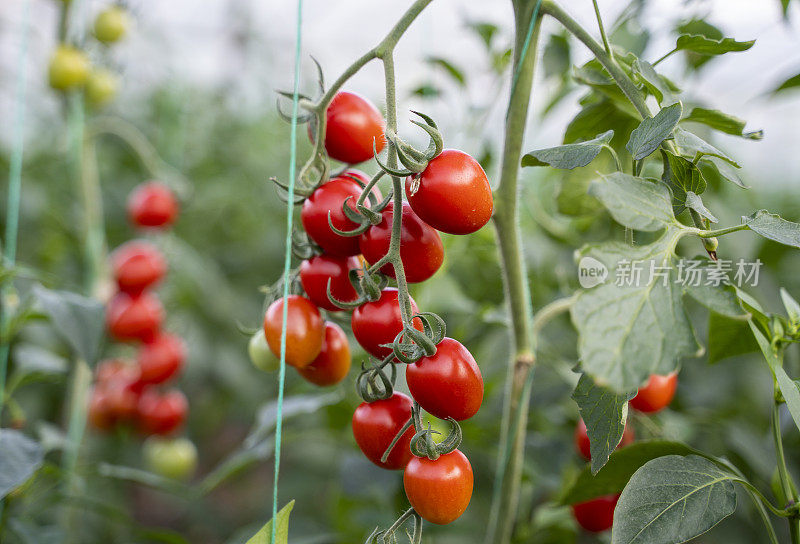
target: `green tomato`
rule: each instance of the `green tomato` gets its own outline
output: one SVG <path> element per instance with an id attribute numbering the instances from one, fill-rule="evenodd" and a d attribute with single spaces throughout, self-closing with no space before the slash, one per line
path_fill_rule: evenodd
<path id="1" fill-rule="evenodd" d="M 101 69 L 90 72 L 85 91 L 88 102 L 96 107 L 102 106 L 112 100 L 117 93 L 119 82 L 118 77 L 109 71 Z"/>
<path id="2" fill-rule="evenodd" d="M 118 6 L 113 6 L 99 13 L 94 22 L 94 36 L 101 42 L 108 44 L 119 41 L 127 32 L 130 25 L 130 16 L 126 10 Z"/>
<path id="3" fill-rule="evenodd" d="M 50 59 L 49 68 L 49 82 L 51 87 L 58 90 L 68 90 L 84 86 L 88 78 L 90 69 L 90 64 L 88 58 L 83 51 L 67 45 L 61 45 L 55 51 Z"/>
<path id="4" fill-rule="evenodd" d="M 255 367 L 265 372 L 274 372 L 280 368 L 280 361 L 270 349 L 266 340 L 264 331 L 260 328 L 251 338 L 248 344 L 248 353 L 252 363 Z"/>
<path id="5" fill-rule="evenodd" d="M 197 465 L 197 450 L 194 444 L 187 438 L 164 438 L 153 435 L 146 440 L 143 446 L 143 453 L 146 466 L 151 471 L 164 477 L 179 480 L 187 480 L 194 472 Z"/>

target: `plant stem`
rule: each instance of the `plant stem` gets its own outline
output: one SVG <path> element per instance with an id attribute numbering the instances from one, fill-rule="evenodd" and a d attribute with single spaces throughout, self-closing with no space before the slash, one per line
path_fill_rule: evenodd
<path id="1" fill-rule="evenodd" d="M 785 497 L 792 504 L 796 504 L 798 499 L 791 481 L 791 477 L 788 471 L 782 440 L 780 425 L 780 404 L 777 402 L 773 402 L 772 417 L 771 425 L 773 440 L 776 452 L 777 467 L 782 490 Z M 795 515 L 788 519 L 790 533 L 793 544 L 800 544 L 800 521 Z"/>
<path id="2" fill-rule="evenodd" d="M 678 51 L 677 47 L 664 55 L 651 64 L 654 67 Z"/>
<path id="3" fill-rule="evenodd" d="M 750 229 L 747 224 L 742 224 L 729 227 L 713 230 L 703 230 L 699 229 L 695 234 L 702 238 L 710 238 L 720 236 L 734 232 Z"/>
<path id="4" fill-rule="evenodd" d="M 568 297 L 557 299 L 538 310 L 534 316 L 532 328 L 535 343 L 542 328 L 554 318 L 561 314 L 570 310 L 578 295 L 573 295 Z"/>
<path id="5" fill-rule="evenodd" d="M 503 269 L 503 279 L 512 324 L 513 342 L 507 380 L 497 472 L 495 480 L 495 489 L 486 540 L 488 544 L 504 543 L 510 541 L 518 508 L 529 402 L 529 388 L 526 387 L 535 362 L 531 299 L 525 263 L 523 257 L 518 212 L 518 175 L 536 62 L 538 53 L 538 42 L 541 26 L 541 15 L 535 22 L 531 43 L 525 57 L 520 58 L 533 14 L 533 2 L 514 1 L 515 43 L 512 73 L 516 74 L 516 83 L 511 92 L 506 120 L 504 145 L 499 183 L 495 192 L 495 206 L 494 221 Z"/>
<path id="6" fill-rule="evenodd" d="M 597 0 L 593 0 L 594 8 L 599 29 L 605 49 L 607 53 L 612 60 L 614 59 L 614 55 L 609 40 L 608 40 L 604 26 L 600 12 L 598 2 Z"/>

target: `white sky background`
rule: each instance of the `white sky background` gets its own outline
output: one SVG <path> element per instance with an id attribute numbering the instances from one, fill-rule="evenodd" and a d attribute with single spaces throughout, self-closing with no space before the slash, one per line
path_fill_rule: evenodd
<path id="1" fill-rule="evenodd" d="M 291 88 L 295 37 L 295 0 L 130 0 L 138 22 L 130 39 L 114 49 L 113 59 L 126 81 L 120 113 L 150 86 L 165 82 L 213 87 L 230 96 L 235 107 L 259 114 L 274 109 L 274 88 Z M 645 58 L 656 59 L 675 45 L 670 31 L 677 19 L 710 13 L 710 21 L 723 29 L 727 36 L 741 40 L 758 39 L 751 51 L 729 54 L 710 62 L 698 78 L 683 79 L 679 54 L 665 61 L 659 68 L 681 82 L 688 95 L 748 120 L 748 129 L 765 129 L 765 140 L 756 143 L 722 135 L 716 142 L 742 162 L 751 184 L 772 183 L 800 184 L 800 91 L 767 101 L 763 93 L 800 69 L 800 3 L 793 4 L 794 28 L 782 21 L 777 0 L 711 0 L 705 1 L 651 0 L 645 13 L 645 24 L 653 33 Z M 407 110 L 420 107 L 440 122 L 449 148 L 475 146 L 475 136 L 463 134 L 467 104 L 497 104 L 481 131 L 487 136 L 500 136 L 507 88 L 498 97 L 487 74 L 483 45 L 463 25 L 465 20 L 489 20 L 506 29 L 504 38 L 510 38 L 512 15 L 508 0 L 435 0 L 401 42 L 396 54 L 400 119 L 408 118 Z M 314 71 L 308 55 L 318 58 L 329 81 L 383 36 L 411 1 L 305 0 L 303 35 L 304 80 L 308 91 L 313 91 Z M 45 68 L 54 40 L 58 0 L 30 0 L 32 30 L 28 61 L 29 142 L 57 113 L 57 102 L 46 86 Z M 0 142 L 6 146 L 10 137 L 23 0 L 0 0 Z M 532 121 L 525 150 L 559 144 L 567 122 L 575 112 L 577 95 L 572 95 L 543 123 Z M 470 90 L 460 92 L 422 62 L 428 54 L 448 58 L 466 71 Z M 383 94 L 382 70 L 374 63 L 345 86 L 380 102 Z M 406 99 L 410 90 L 430 79 L 444 84 L 448 91 L 441 99 L 413 103 Z M 597 37 L 591 0 L 564 0 L 563 5 Z M 608 26 L 628 3 L 617 0 L 599 1 Z M 75 0 L 89 18 L 109 2 Z M 590 58 L 588 53 L 577 41 L 573 47 L 576 63 Z M 420 131 L 406 122 L 399 130 L 413 141 Z M 546 101 L 534 98 L 534 111 Z M 244 50 L 237 45 L 244 36 L 248 45 Z M 555 30 L 555 23 L 549 22 L 544 32 Z M 549 87 L 539 85 L 546 95 Z"/>

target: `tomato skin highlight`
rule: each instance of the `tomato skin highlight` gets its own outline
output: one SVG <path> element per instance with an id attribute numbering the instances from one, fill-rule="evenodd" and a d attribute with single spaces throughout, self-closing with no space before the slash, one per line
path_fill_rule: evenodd
<path id="1" fill-rule="evenodd" d="M 473 473 L 471 465 L 464 454 L 457 449 L 432 461 L 427 458 L 413 457 L 406 467 L 403 478 L 405 491 L 411 505 L 422 518 L 432 523 L 442 525 L 451 523 L 461 516 L 468 506 L 472 495 L 473 487 Z"/>
<path id="2" fill-rule="evenodd" d="M 411 394 L 424 410 L 441 419 L 451 417 L 459 421 L 467 419 L 475 415 L 482 404 L 484 388 L 481 372 L 471 353 L 459 342 L 451 338 L 444 338 L 437 346 L 437 352 L 429 357 L 423 357 L 416 362 L 407 366 L 406 379 Z"/>
<path id="3" fill-rule="evenodd" d="M 286 350 L 285 360 L 287 364 L 299 368 L 309 365 L 320 353 L 325 335 L 324 323 L 316 306 L 307 299 L 298 295 L 291 295 L 286 299 L 288 304 L 287 319 Z M 280 358 L 282 324 L 283 320 L 283 298 L 273 302 L 269 307 L 265 315 L 264 326 L 265 337 L 270 348 L 276 356 Z"/>
<path id="4" fill-rule="evenodd" d="M 330 386 L 341 382 L 347 375 L 351 366 L 351 354 L 348 339 L 342 328 L 332 322 L 325 322 L 325 336 L 320 354 L 308 365 L 298 369 L 299 374 L 308 381 L 319 386 Z"/>
<path id="5" fill-rule="evenodd" d="M 188 411 L 188 402 L 183 393 L 175 389 L 162 393 L 149 388 L 142 394 L 137 407 L 137 414 L 140 430 L 147 434 L 168 435 L 183 425 Z"/>
<path id="6" fill-rule="evenodd" d="M 614 510 L 620 496 L 619 494 L 602 496 L 580 503 L 575 504 L 571 506 L 572 512 L 575 519 L 580 526 L 587 531 L 597 533 L 605 531 L 612 527 Z"/>
<path id="7" fill-rule="evenodd" d="M 157 384 L 162 383 L 174 377 L 182 370 L 186 356 L 186 347 L 181 338 L 171 334 L 162 333 L 150 342 L 146 343 L 140 348 L 137 359 L 140 369 L 140 381 L 145 384 Z"/>
<path id="8" fill-rule="evenodd" d="M 156 181 L 151 181 L 139 185 L 129 195 L 127 203 L 127 209 L 130 221 L 136 226 L 157 228 L 166 227 L 172 224 L 178 216 L 179 206 L 174 194 L 166 185 Z"/>
<path id="9" fill-rule="evenodd" d="M 391 344 L 395 338 L 403 329 L 402 319 L 398 301 L 400 292 L 395 288 L 387 288 L 382 291 L 380 298 L 376 301 L 367 302 L 355 309 L 351 317 L 351 328 L 357 341 L 367 353 L 382 359 L 392 353 L 392 349 L 380 346 L 383 344 Z M 415 302 L 410 299 L 412 313 L 417 313 L 418 309 Z M 420 319 L 415 319 L 413 322 L 416 329 L 422 330 Z"/>
<path id="10" fill-rule="evenodd" d="M 395 391 L 390 398 L 369 403 L 365 402 L 361 403 L 354 412 L 352 423 L 353 434 L 357 444 L 366 457 L 377 466 L 390 470 L 404 469 L 413 456 L 410 449 L 410 441 L 414 434 L 413 426 L 406 430 L 393 448 L 385 463 L 381 462 L 381 458 L 394 438 L 406 422 L 412 417 L 412 400 L 406 395 Z"/>
<path id="11" fill-rule="evenodd" d="M 405 183 L 405 190 L 408 201 L 416 214 L 425 222 L 437 230 L 452 234 L 462 235 L 477 231 L 490 220 L 493 210 L 492 192 L 487 176 L 479 163 L 469 155 L 461 151 L 453 149 L 447 149 L 430 161 L 417 180 L 410 176 Z M 418 184 L 417 190 L 412 195 L 412 186 Z"/>
<path id="12" fill-rule="evenodd" d="M 320 255 L 304 261 L 301 265 L 299 275 L 304 290 L 309 299 L 317 306 L 329 311 L 342 311 L 328 299 L 327 292 L 328 279 L 331 281 L 331 294 L 337 301 L 350 302 L 356 300 L 358 296 L 355 289 L 349 279 L 349 271 L 361 268 L 357 257 L 343 257 Z"/>
<path id="13" fill-rule="evenodd" d="M 145 289 L 153 286 L 163 278 L 167 270 L 167 264 L 166 260 L 159 250 L 151 243 L 140 240 L 132 240 L 118 247 L 111 255 L 111 263 L 113 275 L 120 291 L 135 295 L 140 293 Z"/>
<path id="14" fill-rule="evenodd" d="M 326 151 L 330 157 L 338 161 L 351 164 L 361 163 L 373 158 L 373 142 L 378 153 L 384 148 L 386 142 L 384 134 L 385 122 L 381 113 L 370 101 L 358 94 L 346 91 L 340 91 L 335 95 L 326 111 L 326 124 L 325 147 Z"/>
<path id="15" fill-rule="evenodd" d="M 576 451 L 587 461 L 591 461 L 590 441 L 587 433 L 587 429 L 585 423 L 581 417 L 579 419 L 574 432 L 574 439 Z M 635 434 L 633 428 L 626 424 L 622 438 L 616 449 L 622 448 L 634 442 L 635 438 Z"/>
<path id="16" fill-rule="evenodd" d="M 402 222 L 400 254 L 408 283 L 417 283 L 427 280 L 436 273 L 443 263 L 444 255 L 444 247 L 439 233 L 416 215 L 408 203 L 404 202 L 402 206 Z M 380 260 L 388 252 L 391 238 L 393 211 L 394 207 L 391 202 L 382 213 L 382 220 L 378 225 L 374 225 L 359 236 L 359 245 L 361 253 L 368 263 L 373 264 Z M 381 272 L 390 277 L 395 278 L 393 266 L 389 263 L 381 268 Z"/>
<path id="17" fill-rule="evenodd" d="M 674 372 L 666 376 L 652 374 L 645 385 L 639 389 L 638 393 L 630 402 L 630 406 L 644 413 L 655 413 L 661 410 L 670 404 L 675 394 L 677 387 L 677 373 Z"/>
<path id="18" fill-rule="evenodd" d="M 115 295 L 108 303 L 106 311 L 106 321 L 108 330 L 112 337 L 120 341 L 128 341 L 139 340 L 147 342 L 153 339 L 160 328 L 164 318 L 164 309 L 156 296 L 147 291 L 135 296 L 120 292 Z"/>

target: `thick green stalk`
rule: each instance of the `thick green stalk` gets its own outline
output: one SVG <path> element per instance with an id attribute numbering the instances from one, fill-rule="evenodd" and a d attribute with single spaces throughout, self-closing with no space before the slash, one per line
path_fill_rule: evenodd
<path id="1" fill-rule="evenodd" d="M 780 417 L 779 404 L 776 400 L 773 404 L 771 427 L 773 440 L 776 452 L 777 467 L 781 486 L 784 495 L 791 504 L 797 503 L 798 498 L 795 492 L 787 466 L 782 440 L 780 425 Z M 795 516 L 788 518 L 789 528 L 792 544 L 800 544 L 800 520 Z"/>

